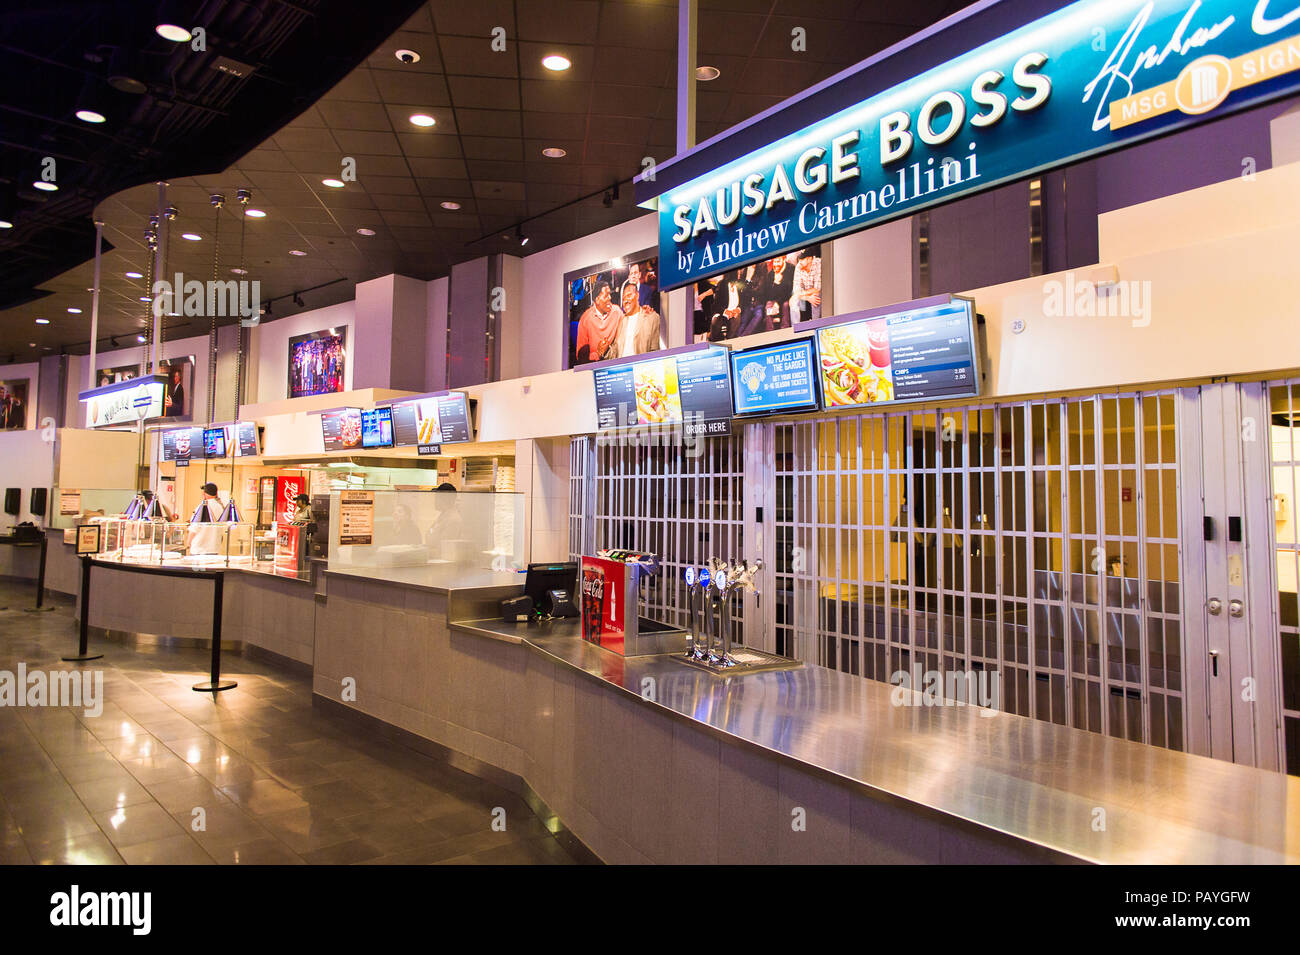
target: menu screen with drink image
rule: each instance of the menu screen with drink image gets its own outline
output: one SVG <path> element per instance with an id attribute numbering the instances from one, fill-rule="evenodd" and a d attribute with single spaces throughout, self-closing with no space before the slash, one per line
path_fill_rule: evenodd
<path id="1" fill-rule="evenodd" d="M 226 457 L 226 432 L 224 427 L 203 429 L 202 433 L 203 439 L 204 457 L 212 459 L 218 459 Z"/>
<path id="2" fill-rule="evenodd" d="M 360 447 L 362 426 L 360 410 L 354 408 L 324 413 L 321 416 L 321 422 L 324 450 L 331 451 L 354 449 Z"/>
<path id="3" fill-rule="evenodd" d="M 385 448 L 393 446 L 393 434 L 391 412 L 390 407 L 382 407 L 374 409 L 369 409 L 362 412 L 362 445 L 366 448 Z"/>
<path id="4" fill-rule="evenodd" d="M 719 347 L 681 355 L 598 369 L 594 373 L 598 429 L 607 430 L 642 425 L 668 425 L 686 422 L 690 433 L 729 434 L 731 413 L 729 368 L 726 351 Z"/>
<path id="5" fill-rule="evenodd" d="M 968 301 L 956 300 L 949 303 L 822 328 L 817 337 L 821 389 L 824 408 L 851 407 L 889 402 L 977 396 L 979 387 L 975 352 L 972 304 Z"/>

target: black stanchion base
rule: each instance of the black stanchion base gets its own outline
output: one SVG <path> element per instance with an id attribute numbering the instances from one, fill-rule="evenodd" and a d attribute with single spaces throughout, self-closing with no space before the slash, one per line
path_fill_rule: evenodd
<path id="1" fill-rule="evenodd" d="M 103 658 L 103 654 L 90 654 L 88 653 L 84 655 L 70 656 L 61 657 L 61 660 L 68 662 L 81 662 L 94 660 Z"/>
<path id="2" fill-rule="evenodd" d="M 44 607 L 24 608 L 24 612 L 34 613 L 43 612 L 52 612 L 56 608 L 53 606 L 42 606 Z"/>
<path id="3" fill-rule="evenodd" d="M 217 692 L 235 688 L 238 684 L 233 681 L 225 681 L 213 682 L 209 681 L 193 685 L 192 690 L 200 692 Z"/>

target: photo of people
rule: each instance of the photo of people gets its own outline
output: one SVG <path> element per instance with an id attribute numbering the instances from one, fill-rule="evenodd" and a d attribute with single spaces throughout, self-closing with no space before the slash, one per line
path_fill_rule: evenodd
<path id="1" fill-rule="evenodd" d="M 97 388 L 136 378 L 140 373 L 140 364 L 99 369 L 96 376 Z"/>
<path id="2" fill-rule="evenodd" d="M 822 292 L 823 258 L 820 245 L 799 250 L 699 281 L 695 284 L 692 338 L 694 342 L 717 342 L 789 327 L 800 322 L 818 319 L 823 315 Z"/>
<path id="3" fill-rule="evenodd" d="M 291 398 L 344 392 L 345 388 L 346 342 L 346 329 L 331 330 L 294 337 L 289 340 L 289 374 L 288 391 Z"/>
<path id="4" fill-rule="evenodd" d="M 26 430 L 27 424 L 29 379 L 0 381 L 0 430 Z"/>
<path id="5" fill-rule="evenodd" d="M 586 363 L 643 354 L 666 347 L 666 330 L 658 284 L 657 255 L 648 250 L 629 259 L 627 263 L 580 270 L 565 276 L 565 302 L 568 324 L 568 359 L 570 367 Z"/>

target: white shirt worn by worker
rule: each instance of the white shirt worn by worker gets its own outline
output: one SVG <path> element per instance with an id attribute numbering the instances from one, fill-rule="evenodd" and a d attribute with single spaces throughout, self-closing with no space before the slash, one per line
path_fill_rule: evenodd
<path id="1" fill-rule="evenodd" d="M 203 502 L 209 518 L 209 522 L 194 522 L 190 524 L 191 536 L 189 550 L 190 555 L 215 555 L 220 553 L 223 527 L 217 523 L 225 507 L 219 499 L 209 498 Z"/>

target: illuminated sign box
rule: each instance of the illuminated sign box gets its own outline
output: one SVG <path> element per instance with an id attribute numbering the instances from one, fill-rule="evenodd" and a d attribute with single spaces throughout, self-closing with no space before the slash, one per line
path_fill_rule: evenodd
<path id="1" fill-rule="evenodd" d="M 167 379 L 160 375 L 151 375 L 121 381 L 79 393 L 78 398 L 86 407 L 86 427 L 93 428 L 133 425 L 139 422 L 163 416 Z"/>

